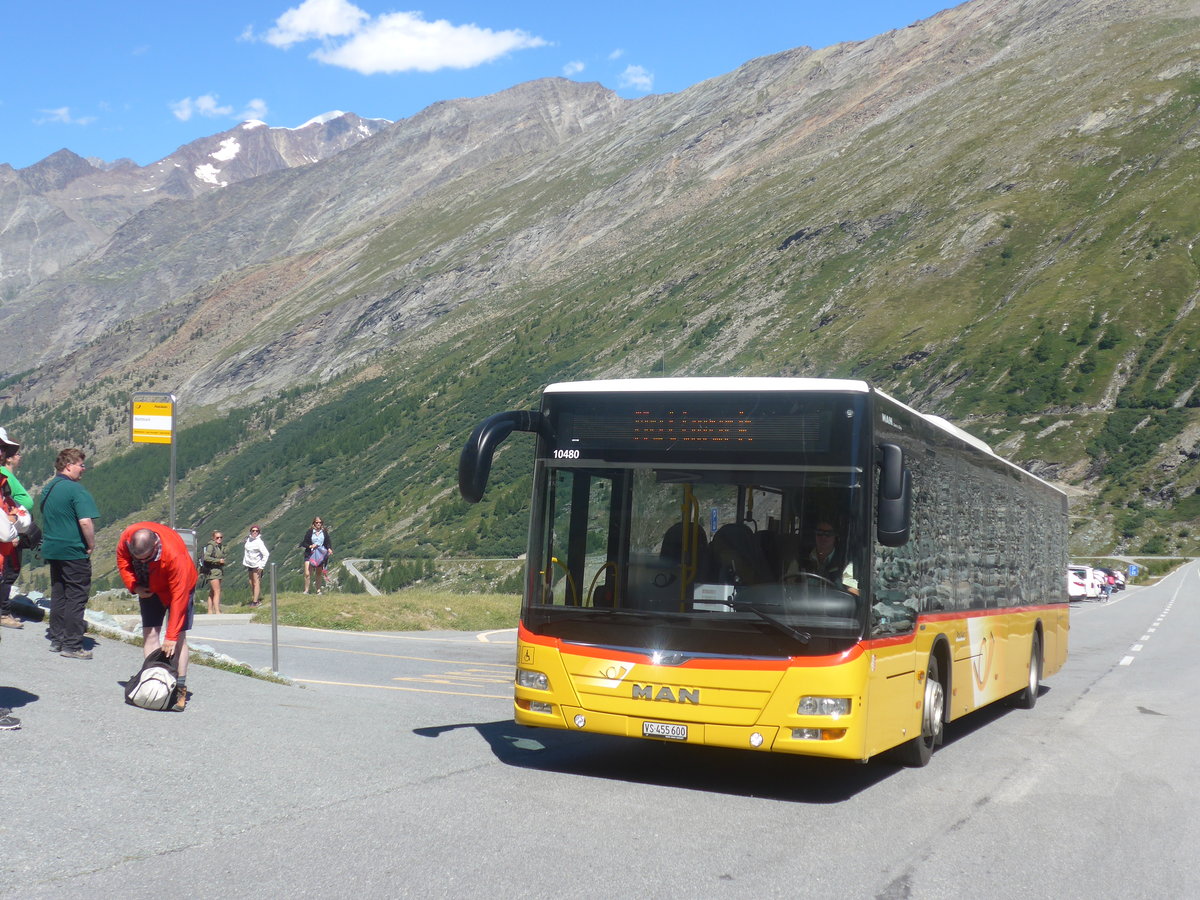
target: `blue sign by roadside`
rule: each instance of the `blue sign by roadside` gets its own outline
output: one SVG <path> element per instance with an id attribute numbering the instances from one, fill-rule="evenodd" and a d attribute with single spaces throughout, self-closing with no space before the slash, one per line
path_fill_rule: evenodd
<path id="1" fill-rule="evenodd" d="M 1139 576 L 1140 568 L 1138 564 L 1130 564 L 1128 568 L 1128 576 L 1133 577 Z"/>

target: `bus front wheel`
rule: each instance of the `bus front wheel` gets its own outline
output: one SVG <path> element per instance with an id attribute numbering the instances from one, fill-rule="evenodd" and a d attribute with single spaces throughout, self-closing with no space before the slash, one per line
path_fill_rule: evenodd
<path id="1" fill-rule="evenodd" d="M 940 678 L 939 667 L 936 657 L 931 656 L 928 662 L 924 686 L 921 720 L 921 735 L 895 748 L 896 759 L 903 765 L 911 767 L 922 767 L 928 764 L 936 746 L 942 743 L 944 732 L 944 716 L 945 694 Z"/>

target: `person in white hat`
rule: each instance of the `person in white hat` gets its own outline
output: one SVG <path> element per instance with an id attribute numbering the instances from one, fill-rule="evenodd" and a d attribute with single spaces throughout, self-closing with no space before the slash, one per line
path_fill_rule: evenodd
<path id="1" fill-rule="evenodd" d="M 26 510 L 33 510 L 33 500 L 27 491 L 14 474 L 14 469 L 19 465 L 21 457 L 21 445 L 9 437 L 5 428 L 0 427 L 0 474 L 6 477 L 15 503 Z M 20 573 L 22 558 L 22 552 L 19 546 L 12 555 L 5 558 L 3 568 L 0 572 L 0 626 L 11 628 L 23 628 L 23 622 L 13 614 L 11 602 L 11 590 Z"/>

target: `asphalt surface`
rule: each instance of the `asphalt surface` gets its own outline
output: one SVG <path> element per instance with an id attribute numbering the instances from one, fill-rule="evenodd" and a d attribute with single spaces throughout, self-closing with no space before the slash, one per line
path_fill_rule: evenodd
<path id="1" fill-rule="evenodd" d="M 0 731 L 0 752 L 4 761 L 4 814 L 0 818 L 0 896 L 47 897 L 75 896 L 178 897 L 224 894 L 241 897 L 393 895 L 397 867 L 409 884 L 440 885 L 442 877 L 434 855 L 401 865 L 394 851 L 408 830 L 424 830 L 418 807 L 429 800 L 423 787 L 465 766 L 494 766 L 497 757 L 478 729 L 510 723 L 513 635 L 480 640 L 475 634 L 363 635 L 281 628 L 280 670 L 295 682 L 282 684 L 194 664 L 187 675 L 193 698 L 185 713 L 144 711 L 124 704 L 122 683 L 140 667 L 141 647 L 88 633 L 93 660 L 73 660 L 48 652 L 44 623 L 28 622 L 23 630 L 3 628 L 0 637 L 0 704 L 22 720 L 21 730 Z M 255 667 L 271 665 L 271 626 L 198 617 L 191 643 L 209 646 Z M 417 814 L 389 817 L 417 803 Z"/>
<path id="2" fill-rule="evenodd" d="M 0 897 L 356 897 L 637 897 L 992 898 L 1200 897 L 1192 850 L 1200 839 L 1200 775 L 1187 763 L 1200 749 L 1200 660 L 1191 647 L 1200 624 L 1200 565 L 1192 564 L 1151 587 L 1130 589 L 1109 602 L 1072 604 L 1071 657 L 1063 671 L 1049 678 L 1034 711 L 997 704 L 948 725 L 946 742 L 924 770 L 847 763 L 524 728 L 512 724 L 513 633 L 333 633 L 282 627 L 277 650 L 285 685 L 200 666 L 188 673 L 194 699 L 184 714 L 141 711 L 123 704 L 121 682 L 139 666 L 141 648 L 97 637 L 91 662 L 48 654 L 43 624 L 0 632 L 0 706 L 14 706 L 25 728 L 0 734 L 5 767 L 0 822 Z M 271 626 L 201 618 L 191 640 L 257 667 L 272 660 Z"/>

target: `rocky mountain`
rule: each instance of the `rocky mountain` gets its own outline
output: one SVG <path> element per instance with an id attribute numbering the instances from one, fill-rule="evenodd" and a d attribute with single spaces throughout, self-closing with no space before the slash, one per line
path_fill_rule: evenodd
<path id="1" fill-rule="evenodd" d="M 549 78 L 486 98 L 441 102 L 317 162 L 236 179 L 215 166 L 230 134 L 210 140 L 175 172 L 214 168 L 192 195 L 145 206 L 115 224 L 87 256 L 8 293 L 0 309 L 0 357 L 10 375 L 8 417 L 40 448 L 83 442 L 114 459 L 91 474 L 122 489 L 106 499 L 116 516 L 161 514 L 162 472 L 146 448 L 127 453 L 125 407 L 130 390 L 174 390 L 198 453 L 181 484 L 181 515 L 237 533 L 251 519 L 294 531 L 316 507 L 362 553 L 519 552 L 527 459 L 515 445 L 499 455 L 490 499 L 469 509 L 454 496 L 455 453 L 474 421 L 490 412 L 529 404 L 544 383 L 562 378 L 665 374 L 804 374 L 866 377 L 919 408 L 950 417 L 1077 497 L 1074 539 L 1077 551 L 1194 551 L 1200 519 L 1200 343 L 1197 183 L 1200 116 L 1197 0 L 976 0 L 868 41 L 769 56 L 676 94 L 624 101 L 602 87 Z M 66 157 L 43 176 L 52 185 L 79 167 Z"/>
<path id="2" fill-rule="evenodd" d="M 6 210 L 6 222 L 0 234 L 0 298 L 13 301 L 19 292 L 91 254 L 135 214 L 164 199 L 189 199 L 265 174 L 314 163 L 337 154 L 391 124 L 387 120 L 361 118 L 352 113 L 333 112 L 313 119 L 298 128 L 271 128 L 260 122 L 245 122 L 231 130 L 194 141 L 152 165 L 140 167 L 128 159 L 112 163 L 83 159 L 66 148 L 31 166 L 19 170 L 0 163 L 0 209 Z"/>

